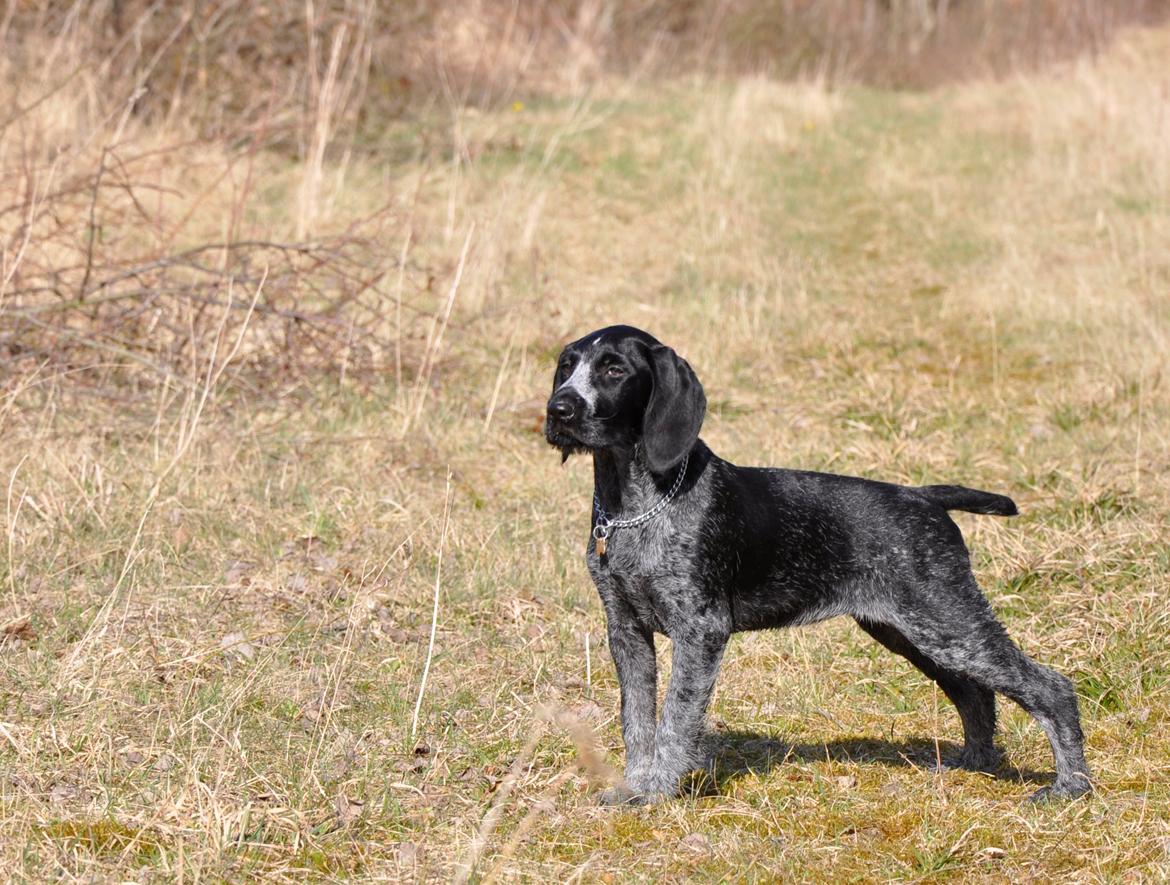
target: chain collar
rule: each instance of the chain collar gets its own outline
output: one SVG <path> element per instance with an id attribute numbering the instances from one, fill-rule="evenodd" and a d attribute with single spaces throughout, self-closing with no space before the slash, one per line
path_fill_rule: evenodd
<path id="1" fill-rule="evenodd" d="M 605 555 L 608 538 L 614 529 L 635 527 L 641 525 L 657 516 L 666 507 L 679 491 L 687 470 L 689 459 L 689 452 L 682 461 L 676 478 L 670 490 L 653 506 L 638 516 L 624 519 L 614 519 L 602 508 L 598 495 L 594 495 L 594 506 L 597 514 L 597 518 L 592 530 L 598 555 Z"/>

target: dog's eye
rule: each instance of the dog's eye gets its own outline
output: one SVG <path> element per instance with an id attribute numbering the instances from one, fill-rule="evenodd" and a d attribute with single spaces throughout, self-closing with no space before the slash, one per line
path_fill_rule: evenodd
<path id="1" fill-rule="evenodd" d="M 612 365 L 606 369 L 605 374 L 607 378 L 621 378 L 625 373 L 625 369 L 617 365 Z"/>

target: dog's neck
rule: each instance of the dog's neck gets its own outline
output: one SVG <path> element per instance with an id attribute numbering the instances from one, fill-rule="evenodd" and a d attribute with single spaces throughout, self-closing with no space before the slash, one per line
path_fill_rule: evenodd
<path id="1" fill-rule="evenodd" d="M 595 496 L 604 511 L 612 517 L 639 512 L 652 506 L 671 488 L 677 477 L 678 465 L 661 474 L 655 474 L 650 470 L 641 445 L 630 448 L 598 449 L 593 451 Z M 697 441 L 690 461 L 695 462 L 695 453 L 704 446 Z"/>

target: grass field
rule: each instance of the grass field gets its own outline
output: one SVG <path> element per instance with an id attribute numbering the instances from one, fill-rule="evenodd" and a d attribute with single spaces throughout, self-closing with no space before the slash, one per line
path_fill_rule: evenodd
<path id="1" fill-rule="evenodd" d="M 379 308 L 390 346 L 348 369 L 346 351 L 326 370 L 257 370 L 272 341 L 249 308 L 267 278 L 244 285 L 177 369 L 153 381 L 129 345 L 105 344 L 106 376 L 35 358 L 13 362 L 0 382 L 0 833 L 0 867 L 14 880 L 286 881 L 347 879 L 521 881 L 1159 881 L 1170 877 L 1170 608 L 1170 348 L 1170 30 L 1127 33 L 1104 56 L 994 83 L 976 82 L 915 94 L 762 79 L 613 79 L 586 90 L 485 109 L 438 105 L 372 131 L 343 166 L 326 157 L 314 173 L 275 151 L 250 156 L 251 198 L 229 226 L 230 155 L 201 154 L 157 171 L 156 212 L 176 221 L 175 249 L 219 234 L 276 239 L 298 229 L 339 230 L 389 204 L 371 261 L 389 267 Z M 1022 508 L 1017 520 L 959 516 L 986 594 L 1023 648 L 1076 681 L 1098 792 L 1074 804 L 1022 805 L 1052 767 L 1041 730 L 1016 707 L 1001 704 L 1000 739 L 1010 761 L 998 776 L 927 771 L 961 736 L 957 715 L 929 683 L 846 621 L 732 640 L 710 715 L 720 745 L 717 782 L 660 808 L 603 810 L 593 794 L 621 757 L 616 677 L 605 646 L 604 618 L 583 564 L 592 473 L 584 458 L 561 463 L 539 433 L 555 357 L 564 341 L 615 321 L 642 326 L 674 346 L 699 371 L 711 404 L 702 436 L 729 461 L 820 469 L 911 483 L 955 481 L 1012 495 Z M 109 217 L 101 243 L 133 243 L 136 219 Z M 119 136 L 147 148 L 164 136 L 132 121 Z M 0 327 L 18 307 L 0 300 Z"/>

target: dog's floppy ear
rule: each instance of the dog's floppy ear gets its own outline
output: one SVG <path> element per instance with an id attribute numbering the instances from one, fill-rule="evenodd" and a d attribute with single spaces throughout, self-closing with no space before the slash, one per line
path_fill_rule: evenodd
<path id="1" fill-rule="evenodd" d="M 652 388 L 643 420 L 643 447 L 651 472 L 663 473 L 675 467 L 690 450 L 697 438 L 705 415 L 706 399 L 702 386 L 689 364 L 667 346 L 655 345 L 649 349 L 648 358 L 652 383 Z"/>

